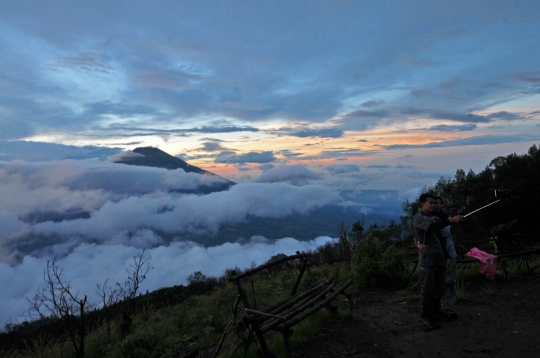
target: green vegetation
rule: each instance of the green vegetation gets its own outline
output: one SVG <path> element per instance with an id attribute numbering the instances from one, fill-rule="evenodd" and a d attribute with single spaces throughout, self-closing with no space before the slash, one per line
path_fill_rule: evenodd
<path id="1" fill-rule="evenodd" d="M 535 244 L 540 234 L 540 226 L 536 224 L 540 213 L 540 206 L 535 204 L 540 202 L 540 151 L 537 146 L 533 144 L 525 154 L 518 154 L 514 153 L 504 157 L 500 156 L 492 160 L 484 170 L 477 174 L 470 170 L 466 173 L 463 169 L 457 170 L 454 179 L 441 177 L 435 185 L 424 188 L 423 192 L 431 192 L 440 195 L 445 203 L 445 210 L 453 215 L 460 214 L 466 214 L 500 198 L 502 200 L 498 203 L 467 217 L 465 221 L 453 229 L 453 235 L 456 242 L 491 237 L 490 231 L 495 225 L 507 223 L 516 218 L 519 222 L 518 231 L 529 234 L 524 244 Z M 408 224 L 419 208 L 418 203 L 406 201 L 401 205 L 406 215 L 401 217 L 402 229 L 407 231 Z M 495 197 L 495 190 L 502 190 L 502 195 Z"/>
<path id="2" fill-rule="evenodd" d="M 241 320 L 243 316 L 240 308 L 236 316 L 231 311 L 237 295 L 237 288 L 226 279 L 226 275 L 220 278 L 208 277 L 199 272 L 190 275 L 188 286 L 171 288 L 172 292 L 167 289 L 134 298 L 130 304 L 132 311 L 129 332 L 123 335 L 122 330 L 123 320 L 121 303 L 109 306 L 113 318 L 107 323 L 104 309 L 92 312 L 86 316 L 87 327 L 84 356 L 97 358 L 150 357 L 180 357 L 195 351 L 213 351 L 224 334 L 225 342 L 220 357 L 244 356 L 244 340 L 246 332 Z M 70 343 L 68 332 L 56 330 L 58 322 L 39 323 L 36 330 L 28 330 L 29 323 L 7 327 L 2 342 L 0 353 L 1 357 L 71 357 L 78 354 Z M 253 307 L 263 307 L 289 295 L 298 275 L 296 267 L 285 265 L 280 272 L 270 273 L 266 271 L 256 274 L 246 287 Z M 294 327 L 294 335 L 290 339 L 290 344 L 293 349 L 310 338 L 330 319 L 344 319 L 341 315 L 335 316 L 320 311 Z M 338 284 L 350 278 L 350 271 L 342 264 L 313 267 L 312 273 L 315 280 L 321 277 L 332 277 Z M 283 351 L 282 335 L 275 335 L 269 342 L 270 348 L 275 352 Z M 256 343 L 252 343 L 247 355 L 255 356 Z M 304 289 L 311 284 L 305 277 L 299 289 Z M 164 300 L 168 300 L 173 304 L 163 305 Z M 55 333 L 45 334 L 38 334 L 45 331 Z"/>
<path id="3" fill-rule="evenodd" d="M 122 316 L 117 314 L 112 320 L 109 336 L 102 311 L 92 312 L 88 317 L 89 327 L 87 332 L 85 357 L 98 358 L 149 357 L 181 357 L 191 352 L 198 351 L 212 354 L 225 331 L 225 341 L 219 357 L 242 357 L 244 353 L 244 343 L 245 331 L 241 323 L 242 311 L 234 316 L 231 309 L 237 294 L 236 287 L 223 278 L 207 277 L 197 272 L 192 275 L 191 285 L 159 290 L 150 294 L 138 297 L 133 301 L 134 311 L 130 333 L 122 339 L 121 332 Z M 295 266 L 285 266 L 282 271 L 270 274 L 264 271 L 256 275 L 245 287 L 254 307 L 263 307 L 288 295 L 297 275 Z M 310 268 L 315 280 L 325 276 L 331 278 L 339 284 L 351 278 L 357 279 L 358 275 L 355 261 L 368 252 L 378 255 L 401 256 L 395 247 L 382 245 L 374 240 L 375 235 L 368 234 L 357 247 L 353 256 L 352 270 L 344 263 L 315 266 Z M 1 357 L 75 357 L 75 351 L 65 338 L 28 335 L 22 345 L 13 344 L 9 350 L 2 344 Z M 290 345 L 293 350 L 308 340 L 329 321 L 346 319 L 346 315 L 335 316 L 320 311 L 294 327 L 294 333 L 290 338 Z M 493 286 L 486 286 L 484 276 L 480 274 L 478 265 L 472 264 L 459 273 L 457 288 L 459 302 L 467 302 L 471 284 L 485 294 L 495 293 Z M 408 289 L 398 290 L 399 283 L 392 283 L 396 292 L 394 303 L 419 298 L 419 286 L 412 291 Z M 281 334 L 275 334 L 268 342 L 269 348 L 279 357 L 285 357 Z M 366 280 L 373 283 L 372 287 L 386 287 L 378 271 L 370 271 L 373 277 L 365 274 Z M 7 334 L 11 334 L 11 338 L 22 334 L 20 327 L 10 327 Z M 257 344 L 252 342 L 249 348 L 247 357 L 254 357 Z M 518 261 L 511 266 L 514 273 L 522 275 Z M 305 289 L 309 284 L 309 280 L 303 279 L 300 290 Z M 411 267 L 408 263 L 402 270 L 409 273 Z M 256 299 L 252 298 L 252 290 L 256 292 Z M 418 279 L 413 275 L 411 283 Z M 165 300 L 171 304 L 164 305 Z"/>
<path id="4" fill-rule="evenodd" d="M 402 286 L 408 282 L 408 271 L 409 261 L 406 254 L 402 251 L 391 245 L 386 246 L 378 240 L 376 232 L 371 232 L 361 241 L 356 246 L 352 261 L 355 282 L 358 288 L 389 287 L 398 287 Z"/>

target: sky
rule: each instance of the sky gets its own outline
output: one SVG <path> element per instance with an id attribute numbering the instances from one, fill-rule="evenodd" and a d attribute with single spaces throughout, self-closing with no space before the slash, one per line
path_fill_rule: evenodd
<path id="1" fill-rule="evenodd" d="M 538 1 L 424 1 L 420 0 L 370 1 L 132 1 L 118 0 L 79 2 L 62 0 L 0 1 L 0 256 L 1 302 L 11 302 L 0 309 L 0 322 L 17 319 L 40 278 L 46 260 L 58 255 L 60 264 L 70 268 L 69 279 L 87 286 L 105 281 L 107 272 L 124 273 L 120 267 L 146 247 L 154 259 L 155 272 L 175 271 L 175 275 L 148 280 L 149 289 L 168 285 L 214 262 L 217 275 L 241 257 L 246 266 L 284 248 L 315 247 L 331 238 L 315 238 L 307 244 L 288 237 L 274 243 L 257 236 L 212 248 L 203 248 L 190 239 L 199 234 L 216 232 L 223 223 L 244 222 L 248 216 L 277 217 L 306 212 L 330 203 L 340 203 L 339 191 L 399 190 L 401 200 L 414 198 L 423 186 L 435 183 L 441 176 L 452 177 L 458 169 L 481 171 L 494 157 L 526 152 L 531 145 L 540 143 L 540 5 Z M 214 179 L 187 173 L 114 164 L 115 159 L 143 146 L 152 146 L 239 184 L 229 191 L 205 196 L 170 194 L 167 190 L 208 186 Z M 55 221 L 50 214 L 71 215 L 71 220 Z M 233 246 L 238 255 L 227 254 Z"/>

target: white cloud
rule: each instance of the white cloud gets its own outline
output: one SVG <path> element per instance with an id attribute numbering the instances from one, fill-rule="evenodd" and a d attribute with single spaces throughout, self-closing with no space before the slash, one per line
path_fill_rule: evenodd
<path id="1" fill-rule="evenodd" d="M 210 187 L 214 184 L 223 183 L 223 180 L 216 176 L 187 173 L 180 169 L 174 170 L 109 163 L 92 160 L 81 161 L 69 160 L 59 161 L 34 163 L 16 162 L 0 162 L 0 199 L 3 204 L 0 208 L 0 213 L 14 212 L 23 213 L 40 210 L 48 211 L 52 210 L 59 211 L 78 210 L 91 211 L 100 207 L 109 200 L 116 200 L 131 195 L 140 195 L 173 190 L 193 190 L 203 187 Z"/>
<path id="2" fill-rule="evenodd" d="M 137 158 L 144 157 L 144 155 L 133 151 L 124 151 L 120 153 L 109 157 L 108 156 L 108 161 L 113 163 L 121 161 L 124 161 Z"/>
<path id="3" fill-rule="evenodd" d="M 186 283 L 186 277 L 194 272 L 199 271 L 208 276 L 221 276 L 225 269 L 234 267 L 247 268 L 253 261 L 260 265 L 274 255 L 280 253 L 291 255 L 298 251 L 312 250 L 332 239 L 328 237 L 318 237 L 310 241 L 299 241 L 292 238 L 285 238 L 271 242 L 257 237 L 245 243 L 227 243 L 217 246 L 206 248 L 190 241 L 174 242 L 169 245 L 163 245 L 146 250 L 146 254 L 151 256 L 150 264 L 153 268 L 148 274 L 141 287 L 141 292 L 152 291 L 157 289 Z M 126 275 L 126 270 L 133 261 L 133 257 L 140 255 L 142 248 L 121 244 L 107 245 L 81 244 L 66 256 L 58 259 L 57 263 L 63 270 L 63 279 L 70 282 L 75 290 L 82 295 L 88 295 L 90 304 L 99 305 L 95 292 L 96 284 L 102 284 L 107 278 L 114 282 L 123 282 Z M 37 288 L 43 285 L 43 273 L 47 259 L 26 256 L 20 265 L 11 266 L 0 262 L 0 303 L 0 323 L 19 322 L 30 306 L 24 297 L 33 297 Z"/>
<path id="4" fill-rule="evenodd" d="M 79 185 L 78 179 L 84 176 L 84 172 L 80 170 L 80 164 L 70 166 L 63 162 L 29 164 L 25 163 L 5 163 L 0 163 L 0 199 L 3 203 L 0 207 L 0 213 L 25 213 L 37 210 L 52 210 L 65 211 L 71 209 L 90 210 L 100 206 L 111 196 L 100 188 L 87 189 L 70 187 Z"/>
<path id="5" fill-rule="evenodd" d="M 0 223 L 3 229 L 0 235 L 0 262 L 14 264 L 21 261 L 25 255 L 52 256 L 65 256 L 81 243 L 92 242 L 108 245 L 119 244 L 137 247 L 154 247 L 164 243 L 198 235 L 214 236 L 222 225 L 243 222 L 248 216 L 277 218 L 297 213 L 305 214 L 326 204 L 340 200 L 338 195 L 329 187 L 320 185 L 309 185 L 298 187 L 282 183 L 257 183 L 237 184 L 227 191 L 217 192 L 205 195 L 179 194 L 175 190 L 196 188 L 222 182 L 219 177 L 185 172 L 181 170 L 171 170 L 109 163 L 92 160 L 82 161 L 67 160 L 52 162 L 31 163 L 17 162 L 0 162 L 0 200 L 3 204 L 0 209 Z M 158 233 L 167 233 L 166 242 Z"/>
<path id="6" fill-rule="evenodd" d="M 308 183 L 312 180 L 316 180 L 322 178 L 320 174 L 314 172 L 306 168 L 305 166 L 299 164 L 297 165 L 284 165 L 278 166 L 267 171 L 257 179 L 257 182 L 266 183 L 286 182 L 295 185 L 304 185 Z"/>
<path id="7" fill-rule="evenodd" d="M 105 241 L 110 237 L 126 231 L 133 232 L 145 228 L 173 233 L 178 232 L 197 234 L 198 233 L 215 233 L 221 224 L 241 222 L 249 215 L 260 217 L 282 217 L 295 213 L 305 214 L 309 211 L 340 199 L 329 187 L 318 185 L 309 185 L 297 187 L 282 183 L 272 184 L 252 183 L 234 185 L 230 190 L 201 196 L 195 195 L 179 195 L 159 194 L 143 196 L 134 196 L 115 202 L 109 201 L 92 213 L 92 217 L 60 222 L 46 222 L 34 225 L 33 233 L 45 235 L 78 236 L 99 239 Z"/>
<path id="8" fill-rule="evenodd" d="M 235 266 L 248 266 L 252 261 L 261 262 L 280 252 L 291 254 L 298 250 L 312 249 L 330 239 L 322 237 L 307 243 L 288 238 L 273 242 L 257 236 L 247 242 L 229 243 L 207 248 L 182 239 L 184 234 L 215 233 L 221 225 L 244 221 L 248 216 L 263 217 L 282 217 L 296 213 L 304 214 L 323 205 L 339 200 L 339 196 L 327 186 L 318 185 L 294 186 L 283 183 L 259 183 L 237 184 L 227 191 L 217 192 L 205 195 L 190 195 L 166 192 L 168 189 L 195 188 L 221 180 L 212 176 L 161 169 L 91 161 L 68 161 L 28 163 L 20 162 L 0 162 L 0 200 L 3 204 L 0 210 L 0 285 L 4 288 L 0 294 L 0 321 L 18 320 L 29 305 L 23 297 L 31 297 L 42 280 L 42 274 L 47 260 L 58 256 L 58 263 L 64 270 L 64 278 L 72 283 L 74 288 L 91 296 L 97 283 L 103 283 L 108 276 L 113 281 L 122 282 L 131 259 L 145 247 L 152 256 L 154 269 L 142 290 L 153 290 L 161 287 L 184 283 L 187 276 L 195 271 L 202 271 L 208 275 L 221 275 L 224 269 Z M 87 214 L 63 220 L 61 216 L 34 215 L 51 211 L 69 215 L 74 210 L 86 210 Z M 171 233 L 166 241 L 159 233 Z"/>

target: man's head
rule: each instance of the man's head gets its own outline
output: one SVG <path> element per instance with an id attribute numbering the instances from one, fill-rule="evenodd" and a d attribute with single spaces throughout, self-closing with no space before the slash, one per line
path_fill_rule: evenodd
<path id="1" fill-rule="evenodd" d="M 441 196 L 436 196 L 435 199 L 435 203 L 434 212 L 441 212 L 444 204 L 444 202 Z"/>
<path id="2" fill-rule="evenodd" d="M 429 193 L 424 193 L 419 196 L 419 201 L 421 208 L 421 210 L 427 213 L 431 213 L 434 211 L 435 201 L 436 203 L 435 197 L 433 194 Z"/>

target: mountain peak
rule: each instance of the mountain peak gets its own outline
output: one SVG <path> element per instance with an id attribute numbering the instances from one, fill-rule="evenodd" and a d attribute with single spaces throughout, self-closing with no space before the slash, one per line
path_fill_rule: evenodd
<path id="1" fill-rule="evenodd" d="M 123 161 L 118 161 L 121 163 L 133 165 L 149 166 L 163 168 L 172 170 L 177 169 L 182 169 L 187 172 L 194 172 L 200 174 L 213 174 L 200 168 L 191 165 L 179 158 L 173 156 L 155 147 L 138 147 L 131 152 L 143 155 L 124 159 Z"/>
<path id="2" fill-rule="evenodd" d="M 169 170 L 182 169 L 188 173 L 193 173 L 216 176 L 227 182 L 227 188 L 235 184 L 235 183 L 219 176 L 218 175 L 189 164 L 183 160 L 173 156 L 155 147 L 138 147 L 131 152 L 139 155 L 124 155 L 113 162 L 138 166 L 145 166 L 169 169 Z"/>

